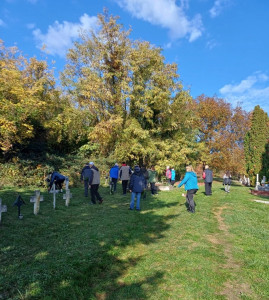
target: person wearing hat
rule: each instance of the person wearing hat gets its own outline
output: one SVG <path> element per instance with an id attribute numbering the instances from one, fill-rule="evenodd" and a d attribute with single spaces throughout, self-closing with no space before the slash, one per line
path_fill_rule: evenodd
<path id="1" fill-rule="evenodd" d="M 132 210 L 134 209 L 134 205 L 135 199 L 136 197 L 136 210 L 140 211 L 140 204 L 141 194 L 144 190 L 146 187 L 146 180 L 142 172 L 141 171 L 139 166 L 135 166 L 134 168 L 134 172 L 131 176 L 130 180 L 129 187 L 131 194 L 130 210 Z"/>
<path id="2" fill-rule="evenodd" d="M 96 198 L 98 201 L 100 205 L 103 201 L 103 200 L 98 191 L 100 183 L 100 174 L 99 169 L 95 166 L 93 162 L 90 162 L 89 164 L 91 171 L 90 177 L 89 180 L 89 186 L 91 190 L 91 200 L 92 204 L 96 204 Z"/>
<path id="3" fill-rule="evenodd" d="M 115 165 L 110 169 L 109 174 L 111 180 L 113 185 L 113 189 L 115 193 L 116 191 L 118 178 L 119 176 L 119 168 L 117 163 L 115 163 Z"/>

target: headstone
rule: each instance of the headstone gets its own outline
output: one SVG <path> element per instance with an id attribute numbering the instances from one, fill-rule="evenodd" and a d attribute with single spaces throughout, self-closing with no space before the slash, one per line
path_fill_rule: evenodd
<path id="1" fill-rule="evenodd" d="M 67 191 L 66 189 L 66 194 L 63 194 L 63 199 L 67 201 L 65 201 L 65 206 L 69 206 L 70 200 L 72 197 L 72 195 L 69 189 Z"/>
<path id="2" fill-rule="evenodd" d="M 256 177 L 256 183 L 255 190 L 258 190 L 260 185 L 259 180 L 259 174 L 257 174 Z"/>
<path id="3" fill-rule="evenodd" d="M 36 216 L 39 212 L 40 208 L 40 202 L 43 201 L 43 196 L 40 195 L 40 190 L 36 190 L 35 193 L 35 195 L 33 196 L 31 196 L 30 201 L 32 203 L 34 203 L 34 213 Z"/>
<path id="4" fill-rule="evenodd" d="M 261 184 L 265 184 L 266 180 L 266 176 L 263 176 L 263 178 L 261 182 Z"/>
<path id="5" fill-rule="evenodd" d="M 69 190 L 69 177 L 66 177 L 65 182 L 65 187 L 66 191 Z"/>
<path id="6" fill-rule="evenodd" d="M 1 215 L 3 212 L 7 212 L 7 206 L 6 205 L 2 205 L 2 200 L 0 197 L 0 223 L 1 225 L 1 220 L 2 216 Z"/>
<path id="7" fill-rule="evenodd" d="M 60 190 L 56 190 L 55 185 L 55 184 L 54 182 L 50 191 L 50 193 L 53 193 L 53 207 L 55 210 L 56 206 L 56 195 L 59 191 Z"/>
<path id="8" fill-rule="evenodd" d="M 25 204 L 25 203 L 21 196 L 19 194 L 16 200 L 13 205 L 13 206 L 17 206 L 18 208 L 18 218 L 21 219 L 23 218 L 23 214 L 22 216 L 21 213 L 20 209 L 23 204 Z"/>

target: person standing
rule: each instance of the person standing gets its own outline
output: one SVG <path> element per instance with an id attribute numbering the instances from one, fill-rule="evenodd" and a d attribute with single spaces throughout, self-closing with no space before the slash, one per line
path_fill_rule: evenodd
<path id="1" fill-rule="evenodd" d="M 89 163 L 86 163 L 81 172 L 81 181 L 85 182 L 84 183 L 84 196 L 87 197 L 88 197 L 89 181 L 92 171 L 89 165 Z"/>
<path id="2" fill-rule="evenodd" d="M 151 193 L 153 195 L 157 194 L 157 190 L 155 184 L 157 181 L 157 173 L 154 166 L 152 166 L 148 171 L 149 176 L 148 181 L 150 183 Z"/>
<path id="3" fill-rule="evenodd" d="M 94 199 L 97 199 L 100 205 L 103 201 L 103 200 L 98 191 L 100 183 L 100 174 L 99 169 L 95 166 L 93 162 L 90 162 L 89 165 L 91 169 L 92 172 L 91 172 L 89 180 L 89 186 L 91 190 L 91 200 L 92 204 L 96 204 L 96 200 Z"/>
<path id="4" fill-rule="evenodd" d="M 119 171 L 119 177 L 122 182 L 122 189 L 123 195 L 126 195 L 127 191 L 128 183 L 130 179 L 130 175 L 132 174 L 132 171 L 130 167 L 124 162 L 123 162 L 121 167 Z"/>
<path id="5" fill-rule="evenodd" d="M 109 174 L 110 177 L 113 184 L 113 189 L 115 193 L 116 191 L 118 178 L 119 176 L 119 168 L 117 163 L 115 163 L 115 165 L 110 169 Z"/>
<path id="6" fill-rule="evenodd" d="M 167 166 L 166 169 L 166 176 L 167 182 L 170 186 L 171 182 L 171 171 L 169 166 Z"/>
<path id="7" fill-rule="evenodd" d="M 149 174 L 147 169 L 145 165 L 143 165 L 140 169 L 141 174 L 144 176 L 145 180 L 145 188 L 141 195 L 142 199 L 146 199 L 146 194 L 147 194 L 146 192 L 148 184 L 148 182 Z"/>
<path id="8" fill-rule="evenodd" d="M 205 184 L 205 195 L 209 196 L 212 195 L 212 186 L 213 178 L 213 174 L 212 170 L 210 170 L 208 165 L 205 165 L 205 169 L 203 173 L 203 177 Z"/>
<path id="9" fill-rule="evenodd" d="M 141 194 L 144 190 L 146 185 L 146 181 L 144 176 L 142 172 L 141 171 L 139 166 L 135 166 L 134 168 L 134 172 L 131 176 L 130 180 L 129 187 L 131 194 L 130 210 L 132 210 L 134 209 L 135 199 L 136 197 L 136 210 L 140 211 L 140 204 Z"/>
<path id="10" fill-rule="evenodd" d="M 231 180 L 231 175 L 230 171 L 226 171 L 226 172 L 223 177 L 223 184 L 225 188 L 225 192 L 229 193 L 230 192 Z"/>
<path id="11" fill-rule="evenodd" d="M 174 186 L 175 182 L 176 173 L 174 168 L 172 168 L 171 171 L 171 185 Z"/>
<path id="12" fill-rule="evenodd" d="M 180 183 L 179 182 L 178 188 L 179 188 L 184 184 L 185 189 L 187 192 L 186 197 L 186 201 L 188 205 L 188 206 L 187 210 L 191 213 L 195 213 L 195 207 L 194 198 L 193 200 L 194 195 L 198 190 L 199 189 L 198 184 L 197 176 L 193 169 L 194 168 L 190 165 L 186 167 L 186 172 L 184 177 Z"/>

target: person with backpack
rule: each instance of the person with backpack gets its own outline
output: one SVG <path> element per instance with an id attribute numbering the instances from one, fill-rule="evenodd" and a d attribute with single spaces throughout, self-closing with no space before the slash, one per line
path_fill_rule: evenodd
<path id="1" fill-rule="evenodd" d="M 85 182 L 84 183 L 84 196 L 87 197 L 88 197 L 89 181 L 92 171 L 89 165 L 89 163 L 86 163 L 81 172 L 81 181 Z"/>
<path id="2" fill-rule="evenodd" d="M 140 204 L 141 194 L 144 190 L 146 186 L 146 181 L 144 176 L 142 172 L 141 171 L 139 166 L 135 166 L 134 168 L 134 172 L 131 176 L 129 185 L 129 189 L 131 193 L 131 195 L 130 210 L 134 210 L 135 200 L 136 197 L 136 210 L 140 211 Z"/>
<path id="3" fill-rule="evenodd" d="M 212 195 L 212 186 L 213 178 L 213 174 L 212 170 L 210 170 L 208 165 L 205 165 L 205 169 L 203 173 L 203 177 L 205 185 L 205 195 L 208 196 Z"/>
<path id="4" fill-rule="evenodd" d="M 225 192 L 229 193 L 230 192 L 231 180 L 231 175 L 230 171 L 226 171 L 226 172 L 223 177 L 223 184 L 225 188 Z"/>
<path id="5" fill-rule="evenodd" d="M 169 166 L 168 167 L 167 165 L 165 174 L 167 181 L 167 182 L 170 186 L 171 182 L 171 170 Z"/>

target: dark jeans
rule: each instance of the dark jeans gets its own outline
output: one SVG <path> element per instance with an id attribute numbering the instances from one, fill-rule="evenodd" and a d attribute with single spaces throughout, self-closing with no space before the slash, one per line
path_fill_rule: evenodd
<path id="1" fill-rule="evenodd" d="M 119 179 L 115 178 L 111 178 L 112 184 L 113 184 L 114 192 L 116 192 L 117 184 L 117 180 Z"/>
<path id="2" fill-rule="evenodd" d="M 123 194 L 125 195 L 127 192 L 128 180 L 122 180 L 122 186 Z"/>
<path id="3" fill-rule="evenodd" d="M 155 184 L 155 182 L 151 182 L 150 184 L 151 192 L 152 195 L 157 194 L 157 190 Z"/>
<path id="4" fill-rule="evenodd" d="M 186 200 L 189 207 L 188 208 L 189 211 L 194 212 L 195 212 L 195 204 L 193 198 L 197 191 L 197 189 L 190 189 L 192 190 L 187 190 Z"/>
<path id="5" fill-rule="evenodd" d="M 102 200 L 102 197 L 100 195 L 98 191 L 99 185 L 100 184 L 93 184 L 95 185 L 91 185 L 91 199 L 92 203 L 96 204 L 96 199 L 95 201 L 96 197 L 99 202 L 103 201 Z"/>
<path id="6" fill-rule="evenodd" d="M 212 195 L 212 182 L 208 183 L 209 182 L 205 182 L 205 194 L 208 195 Z"/>
<path id="7" fill-rule="evenodd" d="M 62 180 L 55 180 L 55 188 L 59 190 L 63 189 L 62 188 L 63 182 L 64 184 L 65 179 L 60 179 Z"/>
<path id="8" fill-rule="evenodd" d="M 175 180 L 171 180 L 171 185 L 174 186 L 175 182 Z"/>
<path id="9" fill-rule="evenodd" d="M 88 197 L 88 193 L 89 183 L 89 179 L 85 180 L 84 181 L 84 196 L 87 197 Z"/>

